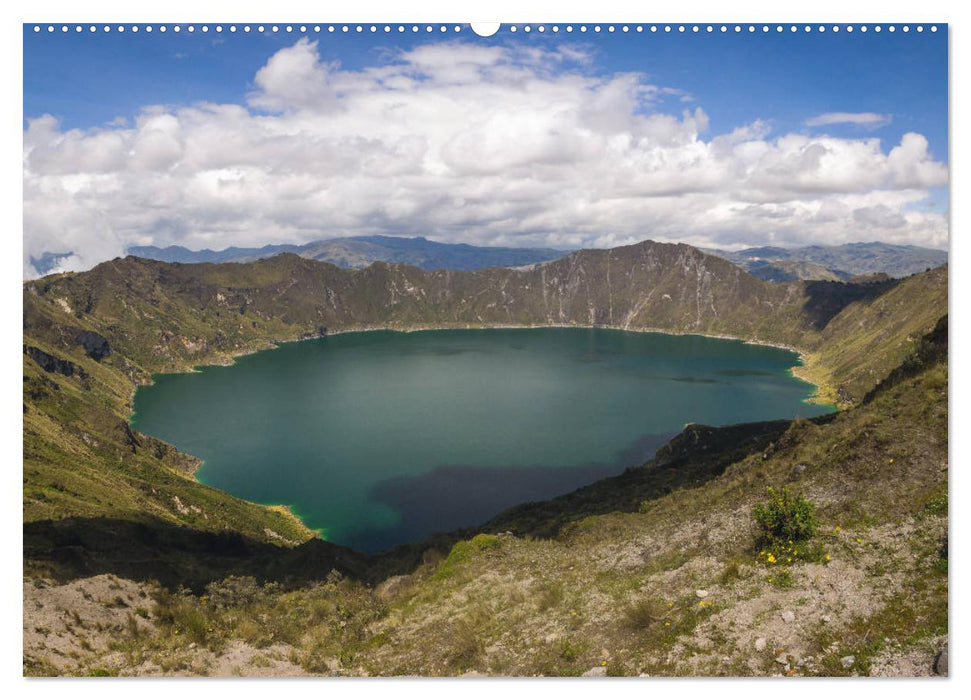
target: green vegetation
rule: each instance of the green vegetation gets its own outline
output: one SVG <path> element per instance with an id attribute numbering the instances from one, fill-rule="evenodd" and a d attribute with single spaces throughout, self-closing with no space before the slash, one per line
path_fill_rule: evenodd
<path id="1" fill-rule="evenodd" d="M 501 545 L 501 540 L 496 536 L 485 534 L 478 534 L 470 540 L 457 542 L 452 548 L 449 554 L 440 566 L 436 574 L 437 578 L 444 579 L 450 577 L 462 564 L 481 552 L 498 549 Z"/>
<path id="2" fill-rule="evenodd" d="M 687 247 L 648 244 L 610 251 L 585 251 L 533 270 L 430 273 L 395 265 L 348 271 L 290 256 L 244 265 L 174 266 L 132 259 L 109 262 L 87 273 L 60 275 L 24 284 L 24 538 L 25 600 L 46 595 L 60 581 L 80 624 L 70 615 L 33 622 L 37 606 L 25 605 L 25 674 L 211 673 L 223 653 L 247 652 L 224 673 L 465 674 L 578 675 L 596 667 L 611 675 L 778 673 L 776 648 L 796 649 L 814 660 L 788 670 L 809 676 L 875 672 L 899 654 L 932 655 L 947 633 L 947 330 L 945 269 L 859 290 L 852 285 L 765 284 Z M 127 426 L 131 395 L 153 373 L 230 360 L 235 354 L 320 332 L 371 326 L 595 323 L 752 337 L 810 350 L 806 373 L 815 373 L 847 409 L 820 419 L 722 427 L 691 426 L 658 452 L 654 460 L 549 502 L 520 505 L 473 529 L 370 559 L 314 539 L 294 518 L 199 485 L 192 479 L 193 459 Z M 816 534 L 792 560 L 766 569 L 753 553 L 760 550 L 751 515 L 758 503 L 765 509 L 766 533 Z M 110 571 L 151 590 L 155 603 L 113 600 L 120 592 L 87 598 L 70 581 Z M 77 340 L 79 330 L 100 335 L 113 352 L 95 359 Z M 800 495 L 765 504 L 765 489 Z M 71 655 L 56 655 L 45 645 L 71 644 Z"/>
<path id="3" fill-rule="evenodd" d="M 768 502 L 758 503 L 753 507 L 752 515 L 760 530 L 759 538 L 762 544 L 773 547 L 782 544 L 802 543 L 815 535 L 818 524 L 815 515 L 815 505 L 801 494 L 792 494 L 786 486 L 777 492 L 773 487 L 768 487 Z"/>

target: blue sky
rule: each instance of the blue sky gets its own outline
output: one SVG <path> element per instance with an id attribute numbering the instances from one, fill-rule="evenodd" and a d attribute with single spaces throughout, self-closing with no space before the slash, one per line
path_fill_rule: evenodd
<path id="1" fill-rule="evenodd" d="M 802 202 L 808 187 L 853 208 L 849 193 L 923 190 L 923 198 L 875 197 L 857 221 L 886 220 L 916 209 L 946 215 L 946 178 L 928 177 L 920 159 L 947 166 L 947 31 L 942 31 L 852 32 L 781 32 L 704 33 L 595 32 L 591 31 L 511 33 L 507 26 L 492 38 L 475 37 L 466 26 L 459 35 L 434 33 L 310 33 L 312 58 L 323 68 L 304 80 L 330 80 L 336 85 L 369 68 L 402 64 L 402 57 L 428 46 L 492 47 L 506 52 L 502 65 L 525 67 L 530 79 L 565 85 L 574 76 L 605 83 L 635 72 L 638 91 L 648 85 L 658 88 L 647 100 L 634 99 L 628 116 L 671 116 L 703 143 L 711 145 L 717 137 L 758 124 L 753 140 L 771 142 L 787 135 L 835 139 L 836 146 L 877 138 L 884 157 L 910 133 L 925 139 L 925 149 L 908 166 L 926 176 L 895 175 L 894 184 L 848 185 L 843 181 L 827 194 L 825 183 L 802 173 L 788 195 L 767 192 L 765 204 L 790 198 Z M 58 125 L 45 133 L 46 146 L 58 148 L 71 129 L 89 138 L 106 129 L 135 139 L 132 125 L 149 105 L 164 105 L 169 113 L 201 102 L 243 106 L 251 117 L 316 113 L 322 120 L 332 113 L 321 104 L 289 103 L 252 97 L 279 87 L 256 84 L 257 74 L 277 53 L 292 51 L 301 34 L 215 31 L 119 33 L 40 31 L 24 26 L 24 124 L 48 114 Z M 636 235 L 624 224 L 612 235 L 609 218 L 575 220 L 575 236 L 555 229 L 570 227 L 570 218 L 537 215 L 531 225 L 503 229 L 501 221 L 523 214 L 517 210 L 474 218 L 422 222 L 413 216 L 397 230 L 393 212 L 363 212 L 356 222 L 337 215 L 325 228 L 342 236 L 357 233 L 424 233 L 442 240 L 461 240 L 480 243 L 598 245 L 625 241 Z M 185 191 L 168 202 L 167 220 L 183 222 L 167 227 L 126 216 L 102 224 L 121 231 L 119 240 L 193 245 L 254 242 L 248 234 L 235 241 L 231 233 L 246 227 L 197 220 L 193 212 L 177 210 Z M 718 235 L 710 218 L 680 238 L 698 244 L 806 243 L 795 230 L 767 229 L 714 216 L 729 233 Z M 408 87 L 409 94 L 442 95 L 436 90 L 448 83 L 452 100 L 503 79 L 492 63 L 472 59 L 477 72 L 456 88 L 450 76 L 440 87 L 441 65 L 415 78 L 421 85 Z M 306 239 L 317 234 L 304 223 L 277 221 L 268 239 Z M 895 224 L 892 239 L 942 246 L 939 225 L 934 235 L 925 221 L 908 236 Z M 630 158 L 639 163 L 691 159 L 688 153 L 646 156 L 645 146 Z M 750 192 L 729 197 L 742 212 L 742 202 L 761 205 L 762 184 Z M 687 222 L 666 222 L 663 211 L 656 217 L 666 238 L 675 239 L 677 226 L 692 228 Z M 533 178 L 548 156 L 538 156 L 528 171 L 508 174 L 521 183 Z M 365 87 L 355 84 L 347 105 L 384 86 L 379 82 Z M 643 144 L 658 137 L 658 129 L 630 132 Z M 389 149 L 399 148 L 401 135 L 375 137 Z M 704 117 L 688 123 L 683 113 L 701 108 Z M 557 125 L 551 129 L 574 128 L 587 135 L 590 124 Z M 685 202 L 700 203 L 701 196 L 685 187 Z M 658 192 L 641 191 L 639 208 Z M 548 58 L 532 60 L 527 53 L 534 48 Z M 542 111 L 542 105 L 524 104 L 515 108 Z M 84 172 L 77 164 L 53 170 Z M 48 232 L 39 235 L 46 247 L 53 243 Z M 831 243 L 846 239 L 833 229 Z M 407 212 L 405 203 L 384 208 Z M 839 164 L 827 166 L 830 173 L 841 173 Z M 464 189 L 455 201 L 469 201 Z M 478 223 L 482 236 L 469 233 Z"/>
<path id="2" fill-rule="evenodd" d="M 947 161 L 947 38 L 946 31 L 914 33 L 785 32 L 754 33 L 623 33 L 509 32 L 507 26 L 490 38 L 475 37 L 463 25 L 464 39 L 476 43 L 570 44 L 597 47 L 598 71 L 642 71 L 658 83 L 686 90 L 707 106 L 713 131 L 726 131 L 759 118 L 771 118 L 780 129 L 801 129 L 806 118 L 825 112 L 874 112 L 894 115 L 891 123 L 879 130 L 879 137 L 896 142 L 905 131 L 917 131 L 928 137 L 933 155 Z M 188 104 L 197 101 L 242 102 L 255 74 L 272 53 L 294 42 L 294 34 L 209 32 L 125 33 L 34 33 L 32 24 L 24 27 L 24 116 L 57 115 L 67 127 L 97 127 L 119 116 L 133 116 L 145 103 Z M 322 32 L 319 37 L 321 57 L 354 69 L 379 61 L 389 52 L 441 40 L 439 33 L 343 34 Z M 834 135 L 858 136 L 861 128 L 843 125 L 827 128 Z"/>

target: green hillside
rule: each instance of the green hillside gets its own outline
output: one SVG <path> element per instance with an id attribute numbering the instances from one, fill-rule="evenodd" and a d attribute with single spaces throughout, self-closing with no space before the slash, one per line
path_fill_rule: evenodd
<path id="1" fill-rule="evenodd" d="M 617 673 L 767 673 L 772 662 L 754 668 L 747 659 L 696 661 L 734 637 L 716 624 L 706 643 L 692 635 L 721 611 L 722 600 L 694 611 L 693 586 L 718 590 L 737 603 L 765 588 L 747 512 L 768 484 L 793 483 L 813 497 L 825 527 L 852 528 L 860 543 L 839 534 L 827 550 L 858 573 L 876 565 L 884 549 L 895 563 L 873 579 L 918 581 L 922 595 L 892 599 L 890 583 L 866 609 L 828 612 L 844 631 L 888 606 L 924 636 L 938 635 L 947 579 L 933 579 L 937 543 L 947 524 L 931 506 L 946 490 L 946 355 L 926 351 L 946 342 L 946 330 L 922 341 L 948 309 L 946 267 L 898 280 L 858 284 L 827 282 L 768 283 L 688 246 L 647 243 L 605 251 L 584 251 L 526 270 L 435 271 L 379 263 L 354 271 L 288 254 L 247 264 L 181 265 L 125 257 L 88 270 L 24 283 L 24 569 L 33 582 L 109 574 L 165 585 L 151 618 L 156 636 L 131 638 L 127 651 L 151 656 L 165 648 L 214 654 L 234 639 L 258 649 L 263 642 L 244 631 L 246 619 L 278 631 L 293 654 L 294 668 L 318 672 L 337 666 L 353 673 L 572 673 L 598 666 Z M 134 389 L 160 371 L 184 371 L 291 340 L 363 328 L 445 328 L 491 325 L 591 325 L 731 336 L 787 345 L 805 352 L 807 365 L 796 370 L 821 385 L 821 397 L 848 409 L 825 421 L 688 429 L 644 467 L 545 504 L 524 505 L 497 516 L 475 539 L 473 529 L 369 558 L 319 540 L 286 511 L 245 502 L 194 481 L 195 459 L 127 426 Z M 209 584 L 232 574 L 285 584 L 284 588 L 257 589 L 243 608 L 210 610 L 200 596 Z M 90 654 L 62 666 L 32 651 L 29 673 L 94 670 Z M 174 637 L 181 614 L 209 620 L 191 651 Z M 788 573 L 810 601 L 811 580 L 833 570 L 817 560 Z M 858 640 L 859 671 L 882 651 Z M 687 667 L 669 657 L 676 642 L 693 661 Z M 820 651 L 818 673 L 840 672 Z M 903 533 L 905 544 L 892 551 L 888 533 Z M 905 368 L 868 399 L 876 386 L 903 363 Z M 150 672 L 131 658 L 122 665 L 132 673 Z M 320 585 L 334 568 L 349 578 Z M 195 590 L 171 599 L 178 581 Z M 800 644 L 809 649 L 808 630 L 799 626 Z M 304 605 L 320 612 L 293 618 Z M 650 631 L 628 633 L 637 620 Z M 656 628 L 655 619 L 671 622 L 672 630 Z"/>

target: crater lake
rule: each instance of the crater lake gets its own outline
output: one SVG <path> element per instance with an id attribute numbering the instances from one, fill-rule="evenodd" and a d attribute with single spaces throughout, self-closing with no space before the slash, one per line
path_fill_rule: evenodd
<path id="1" fill-rule="evenodd" d="M 442 531 L 482 523 L 508 506 L 555 496 L 642 463 L 689 422 L 718 425 L 823 414 L 834 408 L 805 402 L 815 387 L 790 375 L 800 358 L 790 350 L 716 338 L 581 328 L 518 328 L 403 332 L 385 331 L 356 332 L 293 343 L 239 358 L 234 365 L 204 367 L 192 373 L 158 375 L 135 394 L 133 426 L 203 460 L 195 478 L 241 498 L 265 504 L 284 504 L 327 540 L 372 553 Z"/>

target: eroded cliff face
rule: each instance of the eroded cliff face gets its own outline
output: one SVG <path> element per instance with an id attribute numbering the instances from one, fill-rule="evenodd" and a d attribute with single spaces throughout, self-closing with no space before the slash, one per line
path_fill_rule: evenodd
<path id="1" fill-rule="evenodd" d="M 25 284 L 25 328 L 28 333 L 51 331 L 51 315 L 66 315 L 86 322 L 107 338 L 106 342 L 151 371 L 210 361 L 277 341 L 322 334 L 323 328 L 332 331 L 377 327 L 402 328 L 495 325 L 579 325 L 735 335 L 790 344 L 800 339 L 799 304 L 805 300 L 801 284 L 777 285 L 762 283 L 729 263 L 687 246 L 647 243 L 609 250 L 583 251 L 527 269 L 491 269 L 471 272 L 427 271 L 407 266 L 376 263 L 363 270 L 347 270 L 287 254 L 250 264 L 178 265 L 128 258 L 107 262 L 88 272 L 47 278 Z"/>

